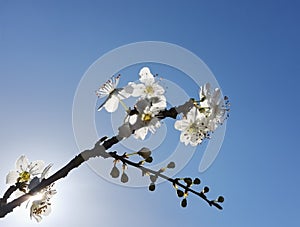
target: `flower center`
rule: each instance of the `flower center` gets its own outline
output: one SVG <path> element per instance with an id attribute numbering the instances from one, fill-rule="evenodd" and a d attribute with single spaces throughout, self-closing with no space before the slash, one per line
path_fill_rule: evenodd
<path id="1" fill-rule="evenodd" d="M 20 173 L 19 176 L 19 181 L 21 182 L 25 182 L 29 181 L 30 177 L 30 173 L 26 171 L 24 171 Z"/>
<path id="2" fill-rule="evenodd" d="M 47 208 L 47 204 L 43 205 L 45 203 L 40 204 L 43 206 L 34 208 L 34 209 L 32 213 L 38 215 L 42 214 L 43 212 L 44 214 Z"/>
<path id="3" fill-rule="evenodd" d="M 154 90 L 152 86 L 147 86 L 145 90 L 146 93 L 149 94 L 153 94 L 154 92 Z"/>
<path id="4" fill-rule="evenodd" d="M 142 121 L 147 122 L 148 122 L 152 119 L 152 115 L 148 113 L 146 114 L 142 114 Z"/>
<path id="5" fill-rule="evenodd" d="M 199 132 L 199 129 L 195 123 L 194 123 L 190 125 L 187 131 L 188 131 L 188 133 L 192 134 L 197 132 L 198 130 Z"/>

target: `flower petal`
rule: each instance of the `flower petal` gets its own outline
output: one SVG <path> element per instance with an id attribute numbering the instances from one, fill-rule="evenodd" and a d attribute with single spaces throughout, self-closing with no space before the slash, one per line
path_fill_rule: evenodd
<path id="1" fill-rule="evenodd" d="M 28 160 L 25 155 L 22 155 L 16 162 L 16 170 L 19 170 L 21 172 L 26 171 L 28 167 Z"/>
<path id="2" fill-rule="evenodd" d="M 36 175 L 42 173 L 42 172 L 44 168 L 44 161 L 40 160 L 36 160 L 38 161 L 34 161 L 27 167 L 29 168 L 29 172 L 33 175 Z"/>
<path id="3" fill-rule="evenodd" d="M 189 124 L 190 123 L 186 120 L 184 119 L 182 120 L 177 120 L 174 125 L 175 129 L 180 130 L 178 131 L 182 131 L 186 130 Z"/>
<path id="4" fill-rule="evenodd" d="M 118 97 L 115 96 L 117 95 L 111 95 L 110 100 L 109 98 L 103 106 L 108 112 L 114 112 L 116 111 L 118 107 L 119 101 Z"/>
<path id="5" fill-rule="evenodd" d="M 143 84 L 139 84 L 131 83 L 131 85 L 130 85 L 132 88 L 133 89 L 131 94 L 134 98 L 135 97 L 143 96 L 145 93 L 146 86 Z"/>
<path id="6" fill-rule="evenodd" d="M 19 174 L 15 171 L 10 171 L 6 177 L 6 184 L 8 184 L 12 185 L 16 183 L 19 176 Z"/>
<path id="7" fill-rule="evenodd" d="M 139 73 L 140 77 L 140 81 L 145 84 L 147 85 L 149 84 L 153 84 L 154 82 L 154 77 L 151 72 L 149 68 L 147 67 L 143 67 L 140 71 Z"/>
<path id="8" fill-rule="evenodd" d="M 139 139 L 144 140 L 148 132 L 148 127 L 145 127 L 141 128 L 135 131 L 135 138 Z"/>

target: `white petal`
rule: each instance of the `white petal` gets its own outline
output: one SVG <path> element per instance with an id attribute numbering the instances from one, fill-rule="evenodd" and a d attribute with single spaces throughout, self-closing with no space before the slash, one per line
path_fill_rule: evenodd
<path id="1" fill-rule="evenodd" d="M 132 126 L 133 125 L 136 123 L 137 119 L 138 116 L 136 115 L 131 115 L 133 116 L 129 116 L 129 122 Z"/>
<path id="2" fill-rule="evenodd" d="M 150 71 L 151 70 L 147 67 L 145 67 L 141 69 L 139 73 L 140 77 L 140 81 L 145 84 L 148 85 L 153 84 L 155 80 L 154 81 L 154 77 Z"/>
<path id="3" fill-rule="evenodd" d="M 51 206 L 52 205 L 47 205 L 46 209 L 41 213 L 45 216 L 48 216 L 51 212 L 52 211 Z"/>
<path id="4" fill-rule="evenodd" d="M 44 161 L 40 160 L 36 160 L 38 161 L 34 161 L 28 166 L 30 174 L 35 175 L 42 173 L 45 163 L 44 165 Z"/>
<path id="5" fill-rule="evenodd" d="M 159 96 L 164 94 L 165 92 L 164 88 L 156 83 L 154 83 L 152 87 L 153 87 L 154 92 L 155 96 Z"/>
<path id="6" fill-rule="evenodd" d="M 115 91 L 117 92 L 116 93 L 119 99 L 122 100 L 127 98 L 130 97 L 130 96 L 132 92 L 130 93 L 129 94 L 128 90 L 124 89 L 119 89 Z"/>
<path id="7" fill-rule="evenodd" d="M 177 120 L 174 125 L 175 129 L 180 130 L 178 131 L 182 131 L 186 130 L 187 126 L 188 128 L 189 123 L 188 121 L 184 119 L 185 120 Z"/>
<path id="8" fill-rule="evenodd" d="M 148 132 L 148 127 L 145 127 L 141 128 L 135 131 L 135 137 L 138 139 L 144 140 Z"/>
<path id="9" fill-rule="evenodd" d="M 41 179 L 42 179 L 46 178 L 50 169 L 53 165 L 54 164 L 50 164 L 46 167 L 45 167 L 41 175 Z"/>
<path id="10" fill-rule="evenodd" d="M 119 102 L 119 99 L 114 95 L 112 95 L 110 99 L 109 98 L 103 106 L 108 112 L 115 112 L 117 110 Z"/>
<path id="11" fill-rule="evenodd" d="M 28 160 L 25 155 L 22 155 L 16 162 L 16 169 L 20 171 L 21 172 L 26 171 L 28 167 Z"/>
<path id="12" fill-rule="evenodd" d="M 137 97 L 145 95 L 145 91 L 146 87 L 144 84 L 133 84 L 135 83 L 131 84 L 131 85 L 133 89 L 132 94 L 130 94 L 134 97 Z"/>
<path id="13" fill-rule="evenodd" d="M 15 171 L 10 171 L 6 177 L 6 184 L 8 184 L 12 185 L 16 183 L 19 176 L 19 174 Z"/>

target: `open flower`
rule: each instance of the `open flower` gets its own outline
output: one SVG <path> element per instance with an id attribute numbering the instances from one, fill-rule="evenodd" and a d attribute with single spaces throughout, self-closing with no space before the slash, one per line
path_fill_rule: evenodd
<path id="1" fill-rule="evenodd" d="M 39 160 L 38 161 L 30 162 L 29 164 L 28 158 L 27 160 L 26 156 L 22 155 L 16 162 L 16 170 L 10 171 L 6 177 L 6 183 L 9 184 L 14 184 L 18 182 L 27 183 L 28 183 L 36 176 L 42 173 L 44 166 L 44 162 Z"/>
<path id="2" fill-rule="evenodd" d="M 207 83 L 205 85 L 200 88 L 199 97 L 200 95 L 200 100 L 198 108 L 200 112 L 204 114 L 207 119 L 207 125 L 210 131 L 215 131 L 218 126 L 224 122 L 227 116 L 226 113 L 228 111 L 228 107 L 221 96 L 221 93 L 220 88 L 216 88 L 212 90 L 210 85 L 211 84 Z"/>
<path id="3" fill-rule="evenodd" d="M 109 112 L 115 112 L 118 107 L 119 102 L 124 99 L 129 97 L 131 95 L 126 92 L 128 90 L 121 88 L 117 88 L 120 79 L 120 75 L 116 76 L 118 77 L 113 77 L 110 79 L 104 84 L 96 91 L 96 95 L 100 98 L 106 97 L 107 96 L 106 100 L 98 107 L 98 111 L 100 111 L 103 107 Z"/>
<path id="4" fill-rule="evenodd" d="M 157 81 L 155 81 L 155 79 L 153 75 L 148 67 L 143 67 L 140 71 L 139 73 L 140 77 L 140 84 L 130 83 L 129 84 L 132 88 L 132 96 L 135 97 L 150 98 L 163 96 L 164 92 L 165 92 L 163 87 L 159 85 Z"/>
<path id="5" fill-rule="evenodd" d="M 177 120 L 174 125 L 177 130 L 181 131 L 180 140 L 182 142 L 186 145 L 190 144 L 193 146 L 195 146 L 201 143 L 204 139 L 208 137 L 209 130 L 207 126 L 207 120 L 203 114 L 201 114 L 199 110 L 195 107 L 193 107 L 186 115 L 183 120 Z"/>
<path id="6" fill-rule="evenodd" d="M 141 99 L 136 103 L 135 108 L 137 112 L 136 114 L 128 116 L 125 120 L 125 124 L 127 121 L 130 125 L 132 130 L 134 130 L 134 136 L 135 138 L 144 140 L 149 131 L 155 134 L 157 127 L 158 129 L 161 125 L 159 120 L 157 117 L 160 111 L 165 109 L 166 105 L 166 101 L 164 95 L 159 98 L 157 97 L 149 99 Z"/>
<path id="7" fill-rule="evenodd" d="M 37 222 L 40 222 L 42 220 L 42 216 L 47 216 L 50 214 L 51 210 L 51 205 L 50 200 L 55 193 L 56 195 L 56 190 L 53 190 L 51 186 L 48 186 L 43 192 L 41 198 L 41 199 L 36 200 L 32 201 L 32 203 L 30 209 L 30 217 L 32 220 L 32 216 Z"/>

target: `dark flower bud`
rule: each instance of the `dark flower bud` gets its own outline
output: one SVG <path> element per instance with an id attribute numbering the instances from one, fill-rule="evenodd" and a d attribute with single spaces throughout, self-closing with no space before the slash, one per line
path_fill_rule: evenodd
<path id="1" fill-rule="evenodd" d="M 170 162 L 167 166 L 167 168 L 170 168 L 171 169 L 175 168 L 175 163 L 174 162 Z"/>
<path id="2" fill-rule="evenodd" d="M 143 147 L 140 151 L 139 151 L 136 153 L 145 159 L 148 159 L 151 155 L 151 151 L 147 148 Z"/>
<path id="3" fill-rule="evenodd" d="M 210 192 L 209 191 L 209 189 L 206 185 L 202 191 L 204 193 Z"/>
<path id="4" fill-rule="evenodd" d="M 192 185 L 193 182 L 191 178 L 184 178 L 184 181 L 187 185 L 188 186 Z"/>
<path id="5" fill-rule="evenodd" d="M 217 200 L 217 202 L 222 203 L 224 202 L 224 197 L 223 196 L 219 196 Z"/>
<path id="6" fill-rule="evenodd" d="M 128 182 L 129 179 L 126 173 L 122 173 L 121 180 L 122 183 L 124 183 Z"/>
<path id="7" fill-rule="evenodd" d="M 156 182 L 157 178 L 157 176 L 155 175 L 150 175 L 150 179 L 153 183 Z"/>
<path id="8" fill-rule="evenodd" d="M 153 159 L 151 156 L 146 159 L 144 160 L 149 163 L 150 163 L 154 160 Z"/>
<path id="9" fill-rule="evenodd" d="M 177 192 L 178 197 L 183 197 L 184 196 L 184 192 L 178 189 Z"/>
<path id="10" fill-rule="evenodd" d="M 119 177 L 120 172 L 116 166 L 114 166 L 111 171 L 110 174 L 112 177 L 112 178 L 116 178 Z"/>
<path id="11" fill-rule="evenodd" d="M 188 199 L 184 198 L 181 203 L 182 208 L 183 207 L 186 207 L 187 205 L 187 200 Z"/>
<path id="12" fill-rule="evenodd" d="M 156 190 L 155 189 L 155 184 L 153 183 L 152 182 L 149 186 L 149 190 L 152 191 Z"/>
<path id="13" fill-rule="evenodd" d="M 193 184 L 196 184 L 197 185 L 201 183 L 201 180 L 199 178 L 195 178 L 193 182 Z"/>

